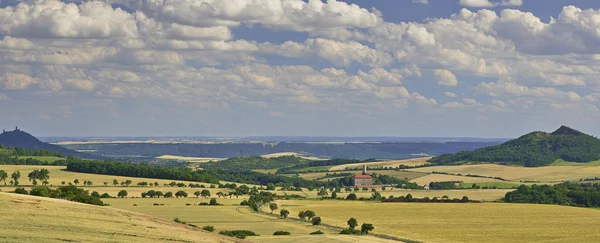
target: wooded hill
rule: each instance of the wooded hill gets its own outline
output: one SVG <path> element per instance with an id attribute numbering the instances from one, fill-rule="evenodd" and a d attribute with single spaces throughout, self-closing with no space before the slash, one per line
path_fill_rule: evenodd
<path id="1" fill-rule="evenodd" d="M 541 132 L 539 131 L 530 133 L 502 144 L 469 151 L 464 151 L 454 154 L 446 154 L 432 158 L 429 162 L 443 165 L 477 163 L 495 163 L 519 165 L 530 167 L 545 166 L 550 164 L 559 159 L 567 161 L 584 163 L 593 161 L 600 160 L 600 140 L 594 137 L 562 125 L 559 129 L 551 133 Z"/>
<path id="2" fill-rule="evenodd" d="M 56 145 L 46 143 L 41 141 L 35 137 L 28 133 L 17 129 L 13 131 L 6 131 L 0 134 L 0 143 L 5 147 L 20 148 L 28 150 L 42 150 L 55 152 L 67 156 L 75 156 L 80 158 L 91 159 L 102 159 L 102 156 L 97 156 L 83 153 L 72 150 Z"/>

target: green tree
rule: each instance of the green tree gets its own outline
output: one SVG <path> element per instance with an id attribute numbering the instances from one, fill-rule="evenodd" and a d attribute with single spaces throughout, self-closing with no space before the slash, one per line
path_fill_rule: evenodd
<path id="1" fill-rule="evenodd" d="M 88 186 L 92 186 L 93 184 L 93 182 L 92 181 L 88 181 L 87 184 Z"/>
<path id="2" fill-rule="evenodd" d="M 130 180 L 126 180 L 125 183 L 125 184 L 128 188 L 130 184 L 131 185 L 133 182 Z"/>
<path id="3" fill-rule="evenodd" d="M 331 194 L 331 198 L 333 199 L 336 199 L 337 197 L 337 193 L 335 191 Z"/>
<path id="4" fill-rule="evenodd" d="M 106 187 L 108 184 L 108 182 L 103 182 L 103 185 Z"/>
<path id="5" fill-rule="evenodd" d="M 305 211 L 300 211 L 298 214 L 299 219 L 304 220 L 306 217 Z"/>
<path id="6" fill-rule="evenodd" d="M 209 201 L 209 205 L 219 205 L 219 204 L 215 198 L 211 198 L 210 203 Z"/>
<path id="7" fill-rule="evenodd" d="M 320 225 L 322 221 L 320 217 L 316 217 L 312 218 L 311 223 L 312 221 L 312 225 Z"/>
<path id="8" fill-rule="evenodd" d="M 14 182 L 14 186 L 18 186 L 19 185 L 19 181 L 18 180 L 20 179 L 21 175 L 20 171 L 16 171 L 11 174 L 11 177 Z"/>
<path id="9" fill-rule="evenodd" d="M 278 209 L 278 207 L 277 203 L 271 203 L 270 202 L 269 207 L 271 211 L 271 215 L 273 212 L 274 211 Z"/>
<path id="10" fill-rule="evenodd" d="M 347 223 L 350 228 L 351 229 L 355 229 L 356 226 L 358 226 L 358 223 L 356 219 L 354 218 L 350 218 L 347 222 Z"/>
<path id="11" fill-rule="evenodd" d="M 310 220 L 317 215 L 316 214 L 315 212 L 310 210 L 306 210 L 304 213 L 305 216 Z"/>
<path id="12" fill-rule="evenodd" d="M 201 194 L 201 192 L 199 191 L 195 191 L 194 194 L 196 197 L 197 199 Z"/>
<path id="13" fill-rule="evenodd" d="M 184 191 L 179 191 L 175 193 L 175 195 L 177 198 L 182 197 L 186 198 L 188 195 L 189 194 Z"/>
<path id="14" fill-rule="evenodd" d="M 128 193 L 126 190 L 122 190 L 120 191 L 119 191 L 117 196 L 122 198 L 127 197 Z"/>
<path id="15" fill-rule="evenodd" d="M 287 218 L 290 212 L 287 210 L 286 209 L 282 209 L 280 212 L 280 216 L 284 218 Z"/>
<path id="16" fill-rule="evenodd" d="M 171 192 L 167 192 L 164 194 L 164 198 L 172 198 L 173 197 L 173 193 Z"/>
<path id="17" fill-rule="evenodd" d="M 75 179 L 74 182 L 75 185 L 78 185 L 80 181 L 77 179 Z"/>
<path id="18" fill-rule="evenodd" d="M 209 190 L 205 189 L 201 191 L 201 196 L 207 198 L 211 196 L 211 194 Z"/>
<path id="19" fill-rule="evenodd" d="M 115 187 L 119 185 L 119 181 L 116 179 L 114 179 L 112 184 L 114 185 L 112 186 L 116 186 Z"/>
<path id="20" fill-rule="evenodd" d="M 276 188 L 276 186 L 272 183 L 268 183 L 266 187 L 266 190 L 275 190 Z"/>
<path id="21" fill-rule="evenodd" d="M 28 180 L 32 182 L 34 186 L 37 185 L 37 180 L 39 177 L 39 172 L 38 170 L 35 170 L 31 171 L 28 175 Z"/>
<path id="22" fill-rule="evenodd" d="M 65 185 L 66 183 L 67 182 L 63 181 L 62 180 L 61 185 Z"/>
<path id="23" fill-rule="evenodd" d="M 357 197 L 355 193 L 353 193 L 349 194 L 346 198 L 346 200 L 357 200 Z"/>
<path id="24" fill-rule="evenodd" d="M 322 188 L 318 193 L 317 195 L 322 197 L 324 199 L 328 194 L 327 190 L 324 188 Z"/>
<path id="25" fill-rule="evenodd" d="M 361 227 L 361 232 L 366 235 L 366 234 L 370 233 L 369 232 L 374 230 L 374 226 L 371 224 L 363 223 Z"/>
<path id="26" fill-rule="evenodd" d="M 0 181 L 3 181 L 5 186 L 6 186 L 6 180 L 8 177 L 8 173 L 6 171 L 2 170 L 0 170 Z"/>

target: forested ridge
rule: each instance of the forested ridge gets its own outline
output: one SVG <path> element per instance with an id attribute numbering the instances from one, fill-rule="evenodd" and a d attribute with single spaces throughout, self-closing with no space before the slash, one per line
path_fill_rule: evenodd
<path id="1" fill-rule="evenodd" d="M 292 174 L 296 173 L 297 170 L 311 167 L 326 166 L 332 166 L 346 164 L 352 164 L 370 162 L 375 162 L 378 160 L 372 159 L 363 160 L 351 159 L 344 159 L 338 158 L 336 159 L 325 160 L 319 161 L 310 161 L 306 163 L 296 165 L 288 167 L 281 168 L 277 170 L 276 174 Z"/>
<path id="2" fill-rule="evenodd" d="M 33 156 L 33 157 L 40 156 L 49 156 L 63 158 L 65 157 L 60 153 L 46 150 L 37 150 L 18 148 L 6 148 L 0 143 L 0 164 L 11 165 L 67 165 L 66 160 L 61 159 L 56 161 L 48 162 L 50 161 L 44 161 L 34 158 L 24 158 L 22 157 Z"/>
<path id="3" fill-rule="evenodd" d="M 583 207 L 600 207 L 600 184 L 589 184 L 567 183 L 564 183 L 551 186 L 549 185 L 534 185 L 530 187 L 522 185 L 515 191 L 509 192 L 505 195 L 504 201 L 512 203 L 552 204 Z"/>
<path id="4" fill-rule="evenodd" d="M 544 166 L 549 165 L 558 159 L 561 159 L 566 161 L 583 163 L 598 160 L 600 160 L 600 140 L 594 137 L 568 127 L 562 126 L 553 133 L 539 132 L 533 132 L 499 145 L 487 147 L 470 151 L 464 151 L 454 154 L 446 154 L 432 158 L 429 162 L 437 164 L 458 164 L 483 162 L 488 163 L 497 163 L 523 165 L 529 167 Z"/>
<path id="5" fill-rule="evenodd" d="M 241 170 L 268 169 L 275 169 L 290 166 L 305 164 L 311 161 L 295 156 L 291 155 L 289 156 L 283 156 L 272 158 L 266 158 L 259 156 L 247 156 L 230 158 L 222 161 L 204 163 L 200 167 L 207 169 L 218 169 Z"/>

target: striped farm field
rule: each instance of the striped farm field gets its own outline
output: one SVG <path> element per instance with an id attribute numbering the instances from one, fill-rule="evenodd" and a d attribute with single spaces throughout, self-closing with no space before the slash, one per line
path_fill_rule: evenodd
<path id="1" fill-rule="evenodd" d="M 407 171 L 384 170 L 373 170 L 369 173 L 375 173 L 383 175 L 387 175 L 395 177 L 402 179 L 406 179 L 410 180 L 421 177 L 427 175 L 427 173 Z M 324 172 L 308 173 L 300 174 L 300 178 L 301 177 L 305 179 L 312 180 L 324 177 L 327 173 L 331 174 L 336 173 L 352 173 L 357 175 L 362 174 L 362 171 L 344 171 L 342 172 Z M 332 179 L 331 178 L 327 178 L 322 180 Z"/>
<path id="2" fill-rule="evenodd" d="M 360 224 L 365 223 L 372 223 L 376 229 L 372 233 L 384 234 L 406 239 L 423 242 L 442 242 L 446 243 L 461 242 L 523 243 L 528 242 L 596 242 L 600 237 L 600 231 L 596 230 L 600 222 L 600 210 L 550 205 L 538 205 L 495 203 L 442 204 L 430 203 L 393 203 L 359 202 L 328 200 L 324 201 L 278 201 L 279 207 L 288 209 L 291 215 L 297 215 L 299 211 L 311 210 L 323 219 L 323 223 L 344 227 L 348 219 L 352 217 L 356 218 Z"/>
<path id="3" fill-rule="evenodd" d="M 411 169 L 408 171 L 423 172 L 427 173 L 436 172 L 442 172 L 465 175 L 469 174 L 474 175 L 478 175 L 492 177 L 499 177 L 504 179 L 518 182 L 523 181 L 534 181 L 545 182 L 576 181 L 585 178 L 596 177 L 600 176 L 600 166 L 557 166 L 531 167 L 511 166 L 491 164 L 478 164 L 476 165 L 444 166 L 436 166 Z"/>
<path id="4" fill-rule="evenodd" d="M 366 165 L 369 167 L 397 167 L 401 165 L 414 166 L 422 165 L 424 164 L 428 164 L 427 160 L 428 160 L 432 157 L 425 157 L 421 158 L 417 158 L 404 160 L 395 160 L 375 162 L 371 162 L 351 164 L 346 164 L 334 166 L 328 169 L 331 171 L 334 171 L 343 170 L 347 168 L 358 168 L 364 166 L 362 165 Z"/>
<path id="5" fill-rule="evenodd" d="M 474 177 L 460 176 L 440 174 L 429 174 L 427 175 L 410 180 L 412 182 L 414 182 L 420 185 L 427 185 L 432 182 L 453 181 L 470 182 L 474 183 L 489 182 L 505 182 L 497 179 L 489 178 Z M 517 184 L 519 183 L 514 183 Z"/>

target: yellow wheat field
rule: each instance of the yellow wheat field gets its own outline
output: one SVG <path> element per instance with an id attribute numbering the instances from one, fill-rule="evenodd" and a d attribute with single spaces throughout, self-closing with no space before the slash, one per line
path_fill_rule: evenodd
<path id="1" fill-rule="evenodd" d="M 111 208 L 76 203 L 63 200 L 4 193 L 0 193 L 0 207 L 2 212 L 0 216 L 0 242 L 148 242 L 243 242 L 235 239 L 204 231 L 167 220 L 161 219 L 138 213 Z"/>
<path id="2" fill-rule="evenodd" d="M 514 243 L 524 242 L 597 242 L 600 237 L 600 232 L 597 227 L 600 223 L 600 210 L 550 205 L 507 204 L 499 203 L 461 204 L 409 203 L 386 203 L 364 202 L 330 201 L 278 201 L 279 207 L 288 209 L 292 216 L 303 210 L 312 210 L 323 219 L 323 223 L 341 226 L 345 226 L 347 221 L 350 217 L 356 218 L 361 224 L 366 222 L 374 224 L 375 229 L 374 233 L 386 234 L 406 239 L 427 242 L 506 242 Z"/>

